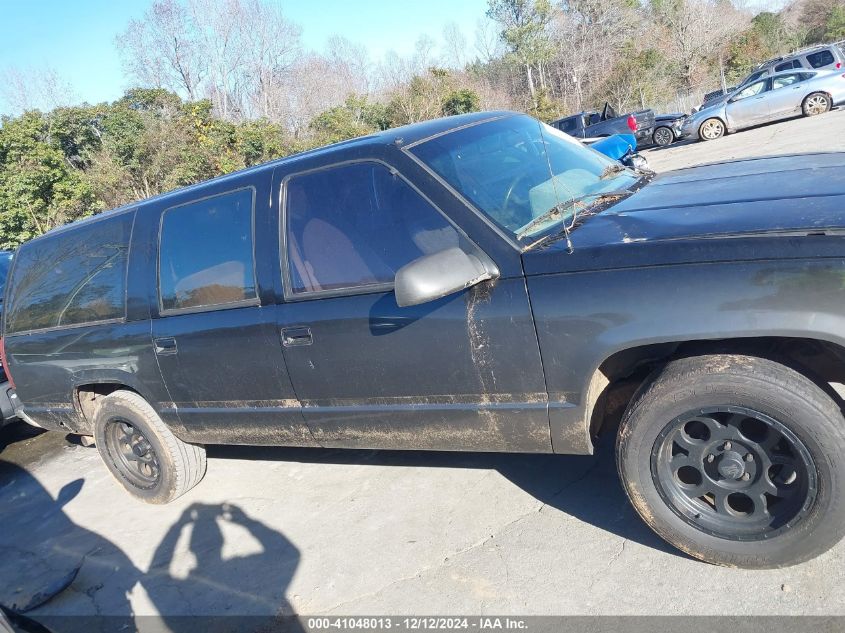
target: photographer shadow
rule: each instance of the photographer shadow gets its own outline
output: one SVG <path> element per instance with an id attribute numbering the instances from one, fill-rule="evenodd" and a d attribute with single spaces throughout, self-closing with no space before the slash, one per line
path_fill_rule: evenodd
<path id="1" fill-rule="evenodd" d="M 270 628 L 274 630 L 301 631 L 285 593 L 300 560 L 299 550 L 283 535 L 249 516 L 238 506 L 226 504 L 207 504 L 195 503 L 185 509 L 180 518 L 168 531 L 156 550 L 148 573 L 141 583 L 169 631 L 202 631 L 230 630 L 235 620 L 224 616 L 237 616 L 240 628 Z M 235 544 L 238 551 L 247 554 L 227 555 L 227 543 Z"/>

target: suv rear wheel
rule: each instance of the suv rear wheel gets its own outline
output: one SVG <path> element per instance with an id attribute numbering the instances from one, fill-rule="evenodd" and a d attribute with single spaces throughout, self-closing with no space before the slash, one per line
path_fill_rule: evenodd
<path id="1" fill-rule="evenodd" d="M 117 480 L 130 494 L 147 503 L 162 504 L 170 502 L 194 487 L 204 476 L 206 469 L 206 456 L 204 447 L 184 442 L 175 436 L 146 400 L 136 393 L 126 390 L 119 390 L 103 398 L 94 416 L 94 430 L 96 446 L 108 469 Z"/>
<path id="2" fill-rule="evenodd" d="M 817 385 L 797 371 L 770 360 L 740 355 L 711 355 L 675 360 L 645 383 L 625 413 L 617 440 L 617 465 L 626 492 L 639 514 L 656 533 L 691 556 L 714 564 L 750 568 L 780 568 L 805 561 L 831 548 L 843 535 L 845 519 L 845 421 L 837 404 Z"/>

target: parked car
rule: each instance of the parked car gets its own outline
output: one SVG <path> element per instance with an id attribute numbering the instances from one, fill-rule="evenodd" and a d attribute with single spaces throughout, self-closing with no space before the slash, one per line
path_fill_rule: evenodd
<path id="1" fill-rule="evenodd" d="M 716 104 L 701 110 L 687 118 L 682 128 L 682 137 L 687 138 L 697 138 L 703 140 L 714 140 L 727 133 L 768 122 L 789 118 L 797 115 L 814 116 L 828 111 L 834 106 L 845 102 L 845 74 L 827 71 L 789 71 L 761 79 L 738 91 Z"/>
<path id="2" fill-rule="evenodd" d="M 16 419 L 15 410 L 17 403 L 15 393 L 6 376 L 5 367 L 5 363 L 0 356 L 0 428 L 12 420 Z M 0 251 L 0 315 L 2 312 L 2 297 L 8 273 L 14 252 L 4 251 Z"/>
<path id="3" fill-rule="evenodd" d="M 595 138 L 609 136 L 615 134 L 627 134 L 634 133 L 639 144 L 651 138 L 654 127 L 654 112 L 650 110 L 644 110 L 628 114 L 618 115 L 609 104 L 606 102 L 601 112 L 595 111 L 589 111 L 583 112 L 553 121 L 550 125 L 576 138 Z"/>
<path id="4" fill-rule="evenodd" d="M 666 540 L 698 559 L 739 567 L 779 567 L 812 558 L 836 544 L 845 529 L 845 421 L 834 383 L 845 383 L 845 241 L 845 153 L 744 160 L 651 175 L 638 174 L 526 115 L 488 111 L 424 122 L 282 159 L 139 202 L 52 231 L 18 248 L 7 285 L 3 342 L 25 420 L 45 428 L 92 435 L 107 468 L 127 491 L 146 502 L 167 503 L 199 483 L 206 469 L 205 443 L 589 454 L 601 434 L 615 437 L 619 472 L 626 492 L 645 522 Z"/>
<path id="5" fill-rule="evenodd" d="M 681 138 L 681 130 L 687 115 L 683 113 L 672 113 L 670 114 L 656 114 L 654 128 L 650 141 L 644 144 L 660 147 L 664 147 L 670 145 Z"/>
<path id="6" fill-rule="evenodd" d="M 760 79 L 782 72 L 794 70 L 826 70 L 835 71 L 845 69 L 845 41 L 835 43 L 818 45 L 796 51 L 791 54 L 770 59 L 760 64 L 736 86 L 725 90 L 718 90 L 705 94 L 701 109 L 715 104 L 716 101 L 749 85 Z"/>

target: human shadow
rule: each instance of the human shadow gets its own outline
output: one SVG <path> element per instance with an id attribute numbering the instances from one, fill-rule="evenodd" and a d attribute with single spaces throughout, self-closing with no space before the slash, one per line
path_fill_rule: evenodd
<path id="1" fill-rule="evenodd" d="M 184 510 L 178 521 L 172 525 L 156 550 L 148 573 L 143 581 L 144 589 L 160 614 L 166 629 L 175 632 L 229 630 L 236 624 L 239 631 L 250 628 L 292 631 L 302 630 L 294 616 L 294 608 L 286 601 L 285 592 L 300 561 L 300 551 L 283 535 L 251 517 L 236 505 L 195 503 Z M 227 543 L 236 543 L 238 553 L 247 550 L 248 554 L 226 555 Z"/>
<path id="2" fill-rule="evenodd" d="M 230 446 L 208 446 L 210 456 L 220 459 L 257 459 L 308 463 L 343 464 L 370 464 L 382 466 L 487 469 L 496 471 L 544 504 L 606 531 L 657 550 L 686 558 L 685 554 L 672 547 L 652 532 L 636 513 L 624 493 L 616 471 L 612 437 L 599 438 L 595 456 L 537 454 L 481 453 L 297 448 Z"/>
<path id="3" fill-rule="evenodd" d="M 127 595 L 140 576 L 140 572 L 121 549 L 104 537 L 73 522 L 63 508 L 78 495 L 84 484 L 84 479 L 76 479 L 65 485 L 55 498 L 24 467 L 0 459 L 0 506 L 3 510 L 0 534 L 0 601 L 10 612 L 25 613 L 38 621 L 50 620 L 50 608 L 62 601 L 67 614 L 84 616 L 93 614 L 89 597 L 79 601 L 79 594 L 94 586 L 99 588 L 110 584 L 108 608 L 110 613 L 127 616 L 132 612 Z"/>
<path id="4" fill-rule="evenodd" d="M 123 630 L 162 633 L 166 631 L 267 630 L 302 631 L 284 594 L 301 558 L 298 550 L 286 537 L 248 515 L 238 506 L 223 504 L 193 504 L 184 511 L 157 546 L 148 573 L 137 568 L 123 550 L 102 535 L 74 523 L 63 508 L 80 493 L 85 481 L 77 478 L 64 486 L 55 499 L 25 467 L 0 459 L 0 604 L 13 613 L 22 613 L 57 633 Z M 160 616 L 137 616 L 129 597 L 138 598 L 137 584 Z M 125 520 L 119 508 L 115 508 L 114 526 Z M 132 553 L 144 557 L 144 542 Z M 150 507 L 150 521 L 155 521 L 155 508 Z M 138 504 L 127 496 L 125 504 Z"/>

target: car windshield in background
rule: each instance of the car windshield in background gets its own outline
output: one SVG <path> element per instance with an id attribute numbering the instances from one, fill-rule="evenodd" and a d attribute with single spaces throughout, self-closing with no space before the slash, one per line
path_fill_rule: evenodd
<path id="1" fill-rule="evenodd" d="M 572 221 L 576 213 L 607 193 L 620 191 L 636 182 L 637 175 L 620 164 L 586 147 L 560 131 L 526 116 L 512 116 L 485 122 L 441 135 L 411 147 L 410 151 L 487 216 L 518 239 L 530 239 L 556 225 Z"/>
<path id="2" fill-rule="evenodd" d="M 2 303 L 5 289 L 5 285 L 11 262 L 13 256 L 13 252 L 4 252 L 0 251 L 0 303 Z"/>

